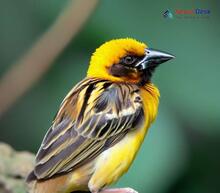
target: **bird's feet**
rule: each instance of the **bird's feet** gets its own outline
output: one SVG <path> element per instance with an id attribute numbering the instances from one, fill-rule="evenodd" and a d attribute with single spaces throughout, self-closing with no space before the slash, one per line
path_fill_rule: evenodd
<path id="1" fill-rule="evenodd" d="M 116 188 L 108 189 L 104 189 L 98 193 L 139 193 L 137 191 L 133 189 L 128 187 L 129 188 Z"/>

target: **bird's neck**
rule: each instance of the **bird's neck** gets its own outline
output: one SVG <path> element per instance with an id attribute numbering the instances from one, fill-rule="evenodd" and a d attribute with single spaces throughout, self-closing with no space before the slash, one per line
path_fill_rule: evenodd
<path id="1" fill-rule="evenodd" d="M 144 110 L 146 115 L 148 116 L 148 119 L 150 123 L 154 121 L 156 117 L 158 110 L 159 100 L 160 94 L 158 88 L 151 83 L 149 82 L 150 83 L 146 83 L 145 85 L 140 87 L 142 99 L 143 99 Z"/>

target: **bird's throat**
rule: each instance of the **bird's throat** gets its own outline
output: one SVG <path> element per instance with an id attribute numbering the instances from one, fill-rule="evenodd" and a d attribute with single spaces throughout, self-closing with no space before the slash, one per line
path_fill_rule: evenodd
<path id="1" fill-rule="evenodd" d="M 152 74 L 154 70 L 155 69 L 146 69 L 142 71 L 140 81 L 138 84 L 141 86 L 143 86 L 148 83 L 150 82 L 152 75 Z"/>

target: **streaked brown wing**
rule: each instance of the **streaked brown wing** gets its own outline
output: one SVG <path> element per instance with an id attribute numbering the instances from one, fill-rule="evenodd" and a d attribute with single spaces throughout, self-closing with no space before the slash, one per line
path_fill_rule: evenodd
<path id="1" fill-rule="evenodd" d="M 34 171 L 35 176 L 39 179 L 46 179 L 58 174 L 64 173 L 75 169 L 93 159 L 105 150 L 123 138 L 129 130 L 136 128 L 143 120 L 143 112 L 141 99 L 140 99 L 138 87 L 134 85 L 124 84 L 118 84 L 112 83 L 106 80 L 94 79 L 86 79 L 73 88 L 64 100 L 56 116 L 53 124 L 47 133 L 38 152 L 36 159 L 36 165 Z"/>

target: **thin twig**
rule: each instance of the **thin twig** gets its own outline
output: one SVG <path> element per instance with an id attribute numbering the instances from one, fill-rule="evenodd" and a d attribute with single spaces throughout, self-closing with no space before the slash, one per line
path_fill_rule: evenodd
<path id="1" fill-rule="evenodd" d="M 18 62 L 13 65 L 5 75 L 1 78 L 0 85 L 0 116 L 14 104 L 16 100 L 22 96 L 33 84 L 37 82 L 40 78 L 49 68 L 53 62 L 67 45 L 70 41 L 77 33 L 83 25 L 95 8 L 97 4 L 98 0 L 71 0 L 70 3 L 61 15 L 57 19 L 51 27 L 27 53 Z"/>

